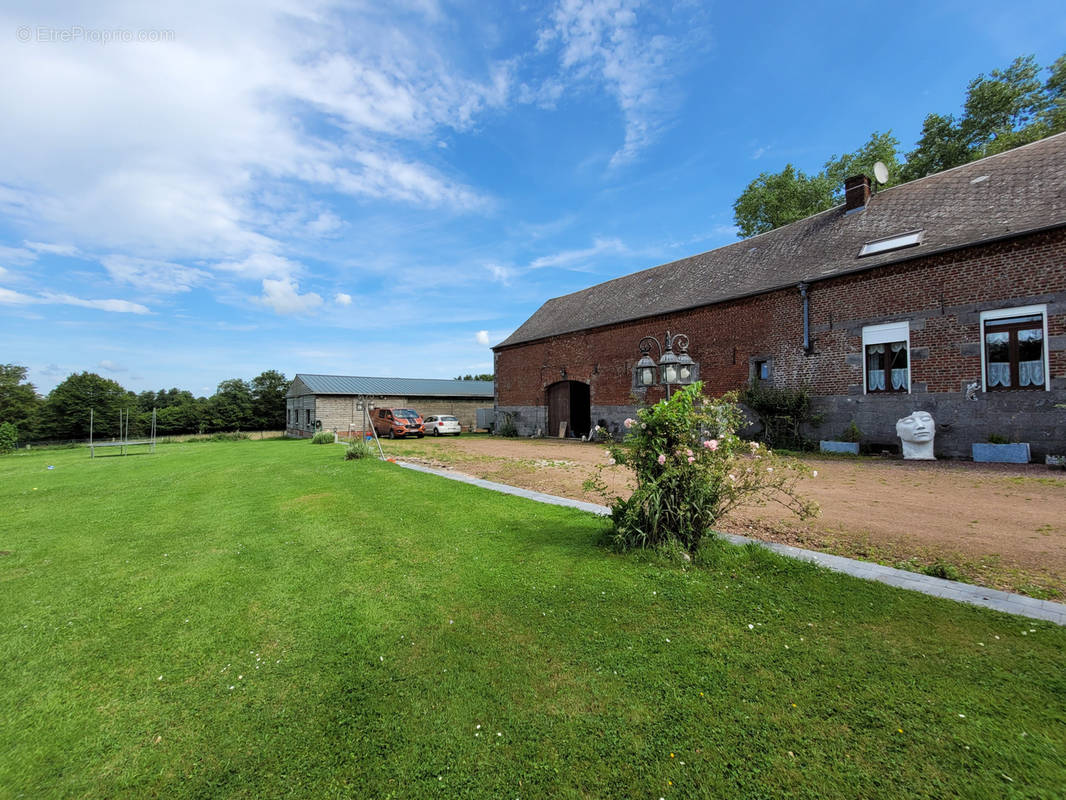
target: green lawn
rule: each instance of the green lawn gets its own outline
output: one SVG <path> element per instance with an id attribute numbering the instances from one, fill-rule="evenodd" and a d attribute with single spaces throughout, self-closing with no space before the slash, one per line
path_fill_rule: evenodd
<path id="1" fill-rule="evenodd" d="M 0 797 L 385 797 L 586 798 L 783 797 L 1063 797 L 1066 776 L 1066 629 L 891 589 L 781 559 L 758 548 L 710 547 L 698 568 L 609 553 L 595 544 L 603 522 L 577 511 L 544 506 L 373 461 L 344 462 L 340 446 L 272 440 L 161 445 L 154 454 L 89 459 L 86 450 L 61 450 L 0 457 Z"/>

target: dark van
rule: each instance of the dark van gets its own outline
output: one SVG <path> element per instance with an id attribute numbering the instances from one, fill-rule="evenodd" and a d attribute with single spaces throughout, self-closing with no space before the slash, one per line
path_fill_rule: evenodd
<path id="1" fill-rule="evenodd" d="M 373 412 L 372 419 L 375 431 L 379 437 L 386 437 L 390 439 L 401 438 L 412 435 L 421 438 L 425 435 L 423 421 L 420 415 L 412 409 L 406 408 L 378 408 Z"/>

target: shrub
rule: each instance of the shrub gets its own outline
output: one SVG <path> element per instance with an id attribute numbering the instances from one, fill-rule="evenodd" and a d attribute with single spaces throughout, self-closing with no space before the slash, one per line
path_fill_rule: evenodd
<path id="1" fill-rule="evenodd" d="M 779 447 L 797 450 L 814 450 L 814 443 L 802 435 L 801 428 L 805 425 L 816 427 L 822 423 L 823 415 L 813 413 L 810 392 L 804 389 L 789 389 L 770 386 L 760 381 L 754 381 L 738 398 L 757 416 L 764 426 L 762 439 L 769 447 Z"/>
<path id="2" fill-rule="evenodd" d="M 327 431 L 320 431 L 315 433 L 311 440 L 312 444 L 332 444 L 335 440 L 334 434 Z"/>
<path id="3" fill-rule="evenodd" d="M 17 429 L 11 422 L 3 422 L 0 426 L 0 454 L 7 454 L 13 452 L 17 446 Z"/>
<path id="4" fill-rule="evenodd" d="M 373 450 L 364 438 L 359 438 L 351 442 L 345 451 L 345 460 L 356 460 L 373 456 Z"/>
<path id="5" fill-rule="evenodd" d="M 1010 437 L 995 433 L 990 433 L 987 438 L 988 443 L 993 444 L 1007 444 L 1011 443 Z"/>
<path id="6" fill-rule="evenodd" d="M 629 432 L 621 443 L 609 447 L 610 462 L 631 467 L 636 474 L 637 487 L 629 498 L 615 497 L 611 505 L 611 542 L 619 549 L 658 547 L 674 539 L 687 551 L 694 551 L 715 521 L 738 505 L 776 500 L 804 518 L 815 514 L 818 507 L 795 494 L 796 479 L 810 471 L 804 464 L 778 456 L 756 442 L 743 441 L 735 433 L 744 418 L 733 394 L 711 402 L 702 398 L 702 384 L 696 383 L 677 392 L 672 398 L 639 410 L 637 420 L 625 420 Z M 598 475 L 587 481 L 586 488 L 607 496 L 606 485 Z"/>
<path id="7" fill-rule="evenodd" d="M 499 435 L 509 438 L 514 438 L 518 436 L 517 426 L 515 420 L 516 415 L 512 412 L 501 412 L 503 418 L 498 427 L 498 431 Z"/>
<path id="8" fill-rule="evenodd" d="M 863 434 L 853 419 L 842 433 L 839 441 L 853 443 L 857 443 L 861 441 Z"/>

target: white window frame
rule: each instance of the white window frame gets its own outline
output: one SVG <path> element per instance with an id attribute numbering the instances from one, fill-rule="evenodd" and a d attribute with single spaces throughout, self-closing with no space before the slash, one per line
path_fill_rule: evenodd
<path id="1" fill-rule="evenodd" d="M 912 366 L 912 355 L 908 320 L 894 322 L 867 326 L 862 328 L 862 355 L 863 373 L 862 377 L 863 393 L 868 395 L 867 356 L 866 349 L 868 345 L 887 344 L 901 341 L 905 343 L 907 351 L 907 380 L 906 393 L 911 393 L 913 373 Z M 893 392 L 877 392 L 873 394 L 893 394 Z"/>
<path id="2" fill-rule="evenodd" d="M 999 309 L 981 312 L 979 316 L 979 339 L 981 362 L 981 373 L 980 380 L 982 392 L 987 392 L 987 374 L 985 332 L 985 322 L 1018 316 L 1028 316 L 1040 314 L 1042 318 L 1043 340 L 1043 350 L 1044 390 L 1050 391 L 1049 350 L 1047 304 L 1042 304 Z"/>

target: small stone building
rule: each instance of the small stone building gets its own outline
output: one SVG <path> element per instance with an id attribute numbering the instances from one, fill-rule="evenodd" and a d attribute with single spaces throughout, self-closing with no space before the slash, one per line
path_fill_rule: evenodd
<path id="1" fill-rule="evenodd" d="M 494 385 L 492 381 L 473 381 L 296 374 L 286 396 L 286 435 L 296 437 L 311 437 L 318 429 L 345 434 L 350 430 L 360 432 L 369 429 L 368 412 L 375 408 L 412 408 L 423 416 L 449 414 L 458 417 L 464 431 L 475 430 L 477 408 L 489 408 L 493 405 Z"/>
<path id="2" fill-rule="evenodd" d="M 581 435 L 601 421 L 614 430 L 641 405 L 663 398 L 663 387 L 639 388 L 634 373 L 642 337 L 684 333 L 706 392 L 717 396 L 758 379 L 777 387 L 809 390 L 825 422 L 810 435 L 833 440 L 854 420 L 867 444 L 896 442 L 895 421 L 917 409 L 931 412 L 937 424 L 937 454 L 969 458 L 972 443 L 987 442 L 991 436 L 1030 443 L 1034 458 L 1066 452 L 1066 134 L 1059 135 L 912 182 L 875 192 L 864 176 L 848 180 L 844 204 L 781 228 L 708 252 L 632 274 L 548 301 L 494 350 L 498 413 L 510 416 L 521 434 L 555 433 L 565 424 L 570 435 Z"/>

